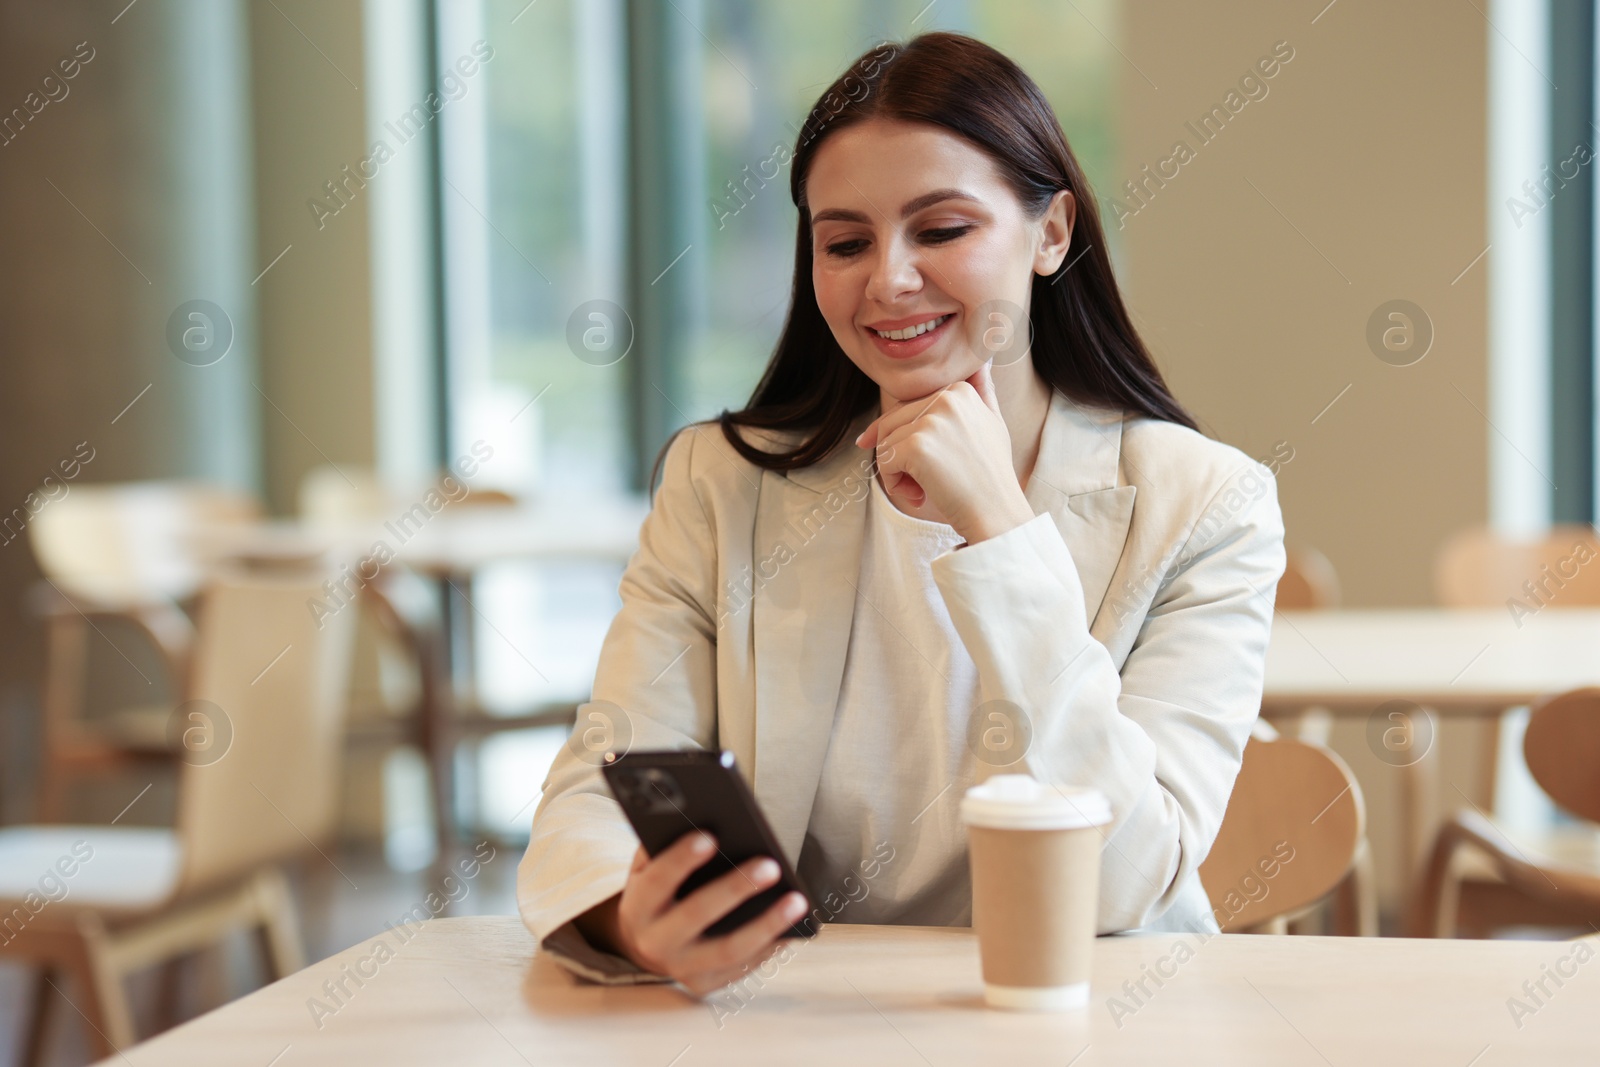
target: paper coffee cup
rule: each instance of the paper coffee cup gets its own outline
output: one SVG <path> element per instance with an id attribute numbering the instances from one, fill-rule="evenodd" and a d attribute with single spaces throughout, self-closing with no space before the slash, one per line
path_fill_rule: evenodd
<path id="1" fill-rule="evenodd" d="M 986 1000 L 992 1007 L 1033 1011 L 1060 1011 L 1086 1006 L 1096 926 L 1102 826 L 1111 823 L 1112 813 L 1106 797 L 1096 789 L 1046 786 L 1027 775 L 996 775 L 967 791 L 960 808 L 968 833 L 973 902 L 973 924 L 978 936 Z"/>

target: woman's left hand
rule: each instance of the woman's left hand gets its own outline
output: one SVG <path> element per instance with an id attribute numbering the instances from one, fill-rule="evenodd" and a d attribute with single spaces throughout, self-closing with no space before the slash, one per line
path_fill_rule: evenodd
<path id="1" fill-rule="evenodd" d="M 948 523 L 972 545 L 1026 523 L 1034 517 L 1014 470 L 1009 433 L 994 392 L 989 362 L 985 361 L 974 374 L 924 397 L 900 402 L 880 415 L 856 440 L 858 447 L 874 448 L 886 491 L 930 520 Z"/>

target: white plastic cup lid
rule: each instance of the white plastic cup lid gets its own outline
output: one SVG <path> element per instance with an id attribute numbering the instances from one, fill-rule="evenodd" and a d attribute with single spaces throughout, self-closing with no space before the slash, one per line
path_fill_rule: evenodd
<path id="1" fill-rule="evenodd" d="M 968 825 L 997 829 L 1071 829 L 1104 825 L 1112 821 L 1112 812 L 1106 795 L 1092 787 L 1059 787 L 1046 785 L 1025 774 L 1004 774 L 994 776 L 968 790 L 961 804 L 962 819 Z"/>

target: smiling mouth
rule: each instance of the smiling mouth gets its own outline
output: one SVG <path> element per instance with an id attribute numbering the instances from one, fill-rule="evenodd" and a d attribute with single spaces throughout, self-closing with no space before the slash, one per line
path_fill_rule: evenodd
<path id="1" fill-rule="evenodd" d="M 911 339 L 936 329 L 951 317 L 953 313 L 948 313 L 912 327 L 897 330 L 883 331 L 867 327 L 872 332 L 883 339 L 901 341 Z"/>

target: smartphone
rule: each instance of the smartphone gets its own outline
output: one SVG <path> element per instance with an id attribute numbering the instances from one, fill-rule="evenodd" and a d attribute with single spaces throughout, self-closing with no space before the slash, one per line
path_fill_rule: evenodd
<path id="1" fill-rule="evenodd" d="M 780 867 L 780 879 L 708 927 L 703 937 L 722 936 L 758 917 L 788 891 L 800 892 L 810 905 L 812 898 L 785 856 L 746 781 L 736 767 L 733 752 L 701 750 L 636 751 L 614 759 L 609 754 L 601 772 L 649 856 L 653 858 L 690 830 L 703 830 L 714 836 L 718 851 L 683 881 L 675 895 L 680 899 L 744 861 L 759 856 L 771 857 Z M 809 913 L 791 926 L 786 937 L 812 937 L 816 932 L 816 919 Z"/>

